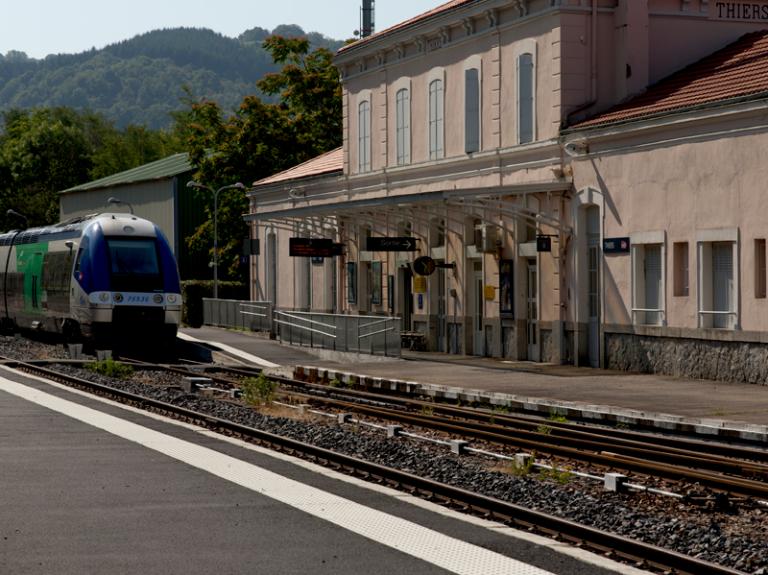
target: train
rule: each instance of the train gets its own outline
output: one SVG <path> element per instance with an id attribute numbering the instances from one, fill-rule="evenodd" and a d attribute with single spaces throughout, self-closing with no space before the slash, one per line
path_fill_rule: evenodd
<path id="1" fill-rule="evenodd" d="M 51 226 L 10 231 L 0 235 L 0 259 L 3 296 L 0 323 L 5 329 L 31 330 L 60 335 L 68 342 L 85 342 L 97 349 L 108 349 L 127 344 L 170 346 L 175 341 L 182 311 L 182 297 L 177 263 L 169 243 L 156 224 L 130 213 L 100 213 L 70 219 Z"/>

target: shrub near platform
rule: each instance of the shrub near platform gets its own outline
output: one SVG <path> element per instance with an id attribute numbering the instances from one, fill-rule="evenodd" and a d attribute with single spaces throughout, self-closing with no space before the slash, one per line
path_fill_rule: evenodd
<path id="1" fill-rule="evenodd" d="M 183 304 L 182 321 L 186 325 L 195 328 L 203 326 L 203 298 L 212 298 L 214 281 L 210 280 L 186 280 L 181 283 Z M 218 295 L 220 299 L 235 299 L 244 300 L 248 299 L 247 287 L 243 282 L 219 281 Z"/>

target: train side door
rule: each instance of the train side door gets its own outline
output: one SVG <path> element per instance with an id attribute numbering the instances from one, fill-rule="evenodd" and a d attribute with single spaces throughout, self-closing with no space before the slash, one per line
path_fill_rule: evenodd
<path id="1" fill-rule="evenodd" d="M 42 277 L 44 256 L 47 251 L 47 244 L 23 244 L 16 247 L 17 253 L 17 268 L 20 273 L 21 291 L 23 295 L 23 308 L 26 313 L 36 315 L 42 313 L 44 295 L 42 287 Z"/>

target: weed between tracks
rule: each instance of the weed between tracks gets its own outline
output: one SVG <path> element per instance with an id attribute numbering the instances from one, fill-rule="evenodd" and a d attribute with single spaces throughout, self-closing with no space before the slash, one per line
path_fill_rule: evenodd
<path id="1" fill-rule="evenodd" d="M 134 371 L 133 367 L 122 363 L 111 358 L 87 364 L 86 368 L 98 374 L 117 379 L 128 379 L 133 375 Z"/>
<path id="2" fill-rule="evenodd" d="M 243 395 L 243 400 L 247 403 L 251 405 L 261 406 L 269 404 L 273 401 L 277 387 L 277 382 L 268 378 L 263 373 L 255 378 L 252 377 L 244 379 L 240 385 Z"/>

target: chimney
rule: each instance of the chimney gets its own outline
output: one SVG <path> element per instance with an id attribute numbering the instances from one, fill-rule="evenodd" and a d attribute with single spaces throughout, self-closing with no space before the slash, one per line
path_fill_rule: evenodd
<path id="1" fill-rule="evenodd" d="M 649 61 L 650 57 L 649 36 L 649 0 L 619 0 L 616 7 L 614 24 L 616 65 L 615 72 L 616 81 L 615 90 L 615 97 L 618 102 L 641 92 L 649 85 Z"/>
<path id="2" fill-rule="evenodd" d="M 374 31 L 374 0 L 363 0 L 362 9 L 362 23 L 360 36 L 363 38 L 370 36 Z"/>

